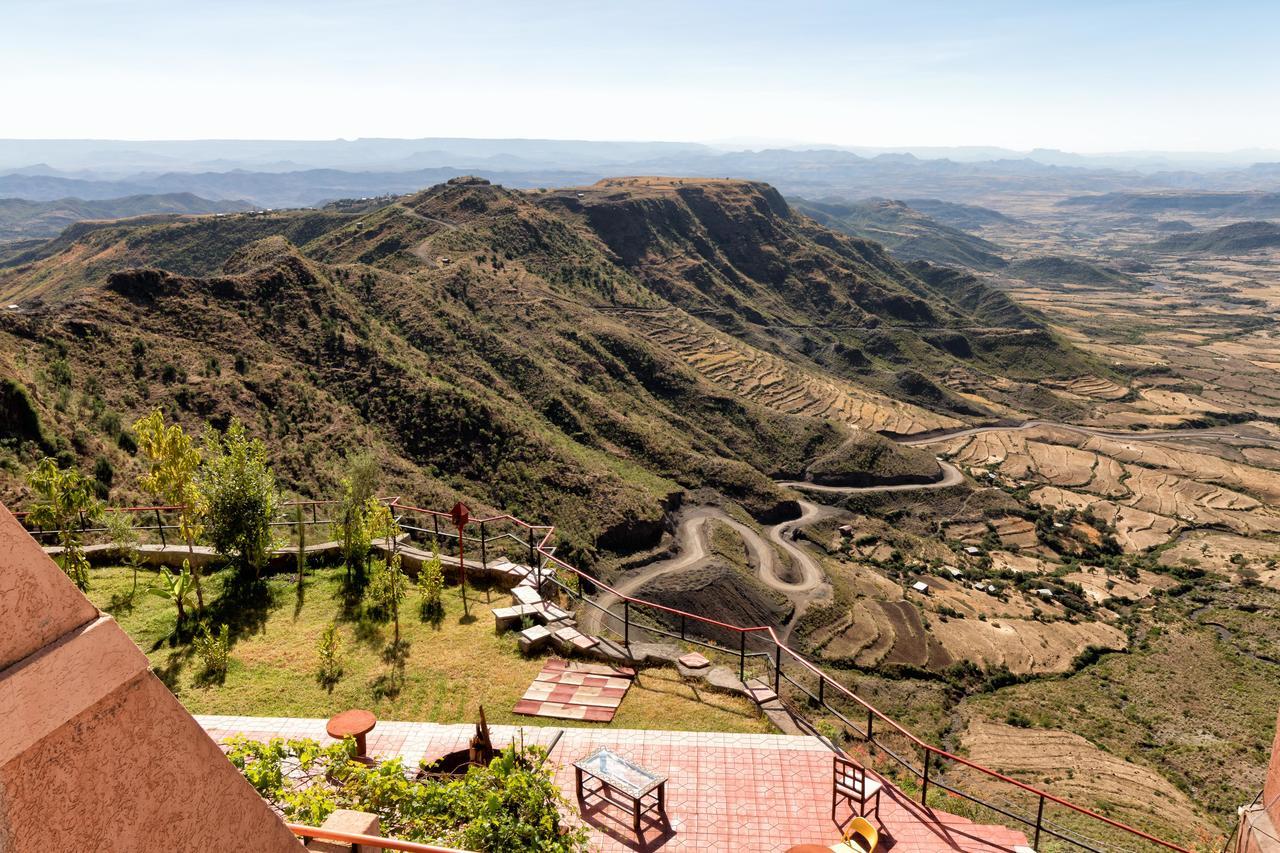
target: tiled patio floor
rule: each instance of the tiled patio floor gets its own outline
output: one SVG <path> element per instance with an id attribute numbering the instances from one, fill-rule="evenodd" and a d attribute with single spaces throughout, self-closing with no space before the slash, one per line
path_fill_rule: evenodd
<path id="1" fill-rule="evenodd" d="M 831 816 L 832 755 L 817 739 L 796 736 L 566 728 L 550 759 L 557 765 L 556 780 L 571 802 L 575 802 L 573 762 L 604 745 L 648 769 L 668 775 L 666 809 L 669 826 L 645 822 L 641 841 L 634 838 L 628 816 L 616 810 L 590 811 L 583 817 L 591 828 L 594 841 L 602 851 L 732 850 L 736 853 L 772 853 L 800 843 L 832 844 L 841 835 Z M 881 803 L 882 849 L 906 853 L 951 850 L 994 852 L 1026 844 L 1025 835 L 1002 827 L 980 826 L 946 812 L 925 811 L 888 785 Z M 402 756 L 409 766 L 467 747 L 474 726 L 380 721 L 368 737 L 368 751 L 378 757 Z M 197 716 L 198 720 L 216 741 L 237 733 L 262 740 L 275 736 L 307 737 L 329 743 L 324 720 L 306 719 Z M 523 742 L 548 745 L 559 729 L 552 726 L 491 726 L 495 747 L 523 738 Z"/>

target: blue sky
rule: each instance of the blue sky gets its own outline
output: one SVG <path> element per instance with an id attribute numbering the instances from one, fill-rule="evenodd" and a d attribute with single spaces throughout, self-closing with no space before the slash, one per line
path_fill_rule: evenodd
<path id="1" fill-rule="evenodd" d="M 684 140 L 775 139 L 850 145 L 999 145 L 1022 149 L 1040 146 L 1090 152 L 1140 149 L 1213 150 L 1280 146 L 1280 2 L 1093 2 L 810 2 L 711 2 L 652 0 L 636 3 L 481 0 L 465 2 L 206 0 L 0 0 L 0 138 L 325 138 L 450 136 Z"/>

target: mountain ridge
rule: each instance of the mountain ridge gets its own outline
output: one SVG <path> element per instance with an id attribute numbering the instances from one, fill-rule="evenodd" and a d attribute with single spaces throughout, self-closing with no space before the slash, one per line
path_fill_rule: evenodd
<path id="1" fill-rule="evenodd" d="M 193 428 L 238 417 L 269 443 L 283 484 L 317 498 L 335 489 L 347 455 L 366 448 L 378 456 L 394 489 L 440 504 L 457 498 L 558 522 L 572 551 L 587 560 L 599 549 L 631 549 L 653 542 L 679 496 L 711 488 L 765 519 L 795 511 L 774 478 L 798 478 L 819 458 L 826 477 L 931 478 L 940 473 L 932 456 L 888 442 L 876 432 L 920 432 L 982 416 L 982 406 L 927 379 L 947 369 L 985 375 L 1004 362 L 1016 376 L 1077 374 L 1096 366 L 1041 328 L 971 328 L 984 291 L 923 268 L 913 273 L 876 245 L 836 234 L 794 215 L 776 190 L 756 183 L 643 180 L 526 194 L 473 179 L 458 179 L 364 212 L 294 211 L 75 226 L 24 263 L 0 270 L 0 294 L 21 309 L 0 313 L 0 365 L 28 390 L 43 429 L 57 449 L 120 472 L 134 468 L 123 424 L 157 404 Z M 939 329 L 970 342 L 966 350 L 932 341 Z M 5 452 L 15 464 L 35 452 L 22 444 Z M 20 488 L 11 473 L 2 480 L 8 498 Z M 870 459 L 876 469 L 841 471 Z M 48 368 L 59 361 L 77 367 L 64 373 Z"/>

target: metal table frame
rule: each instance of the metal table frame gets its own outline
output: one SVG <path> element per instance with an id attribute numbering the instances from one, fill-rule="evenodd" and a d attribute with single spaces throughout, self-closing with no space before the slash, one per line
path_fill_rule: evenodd
<path id="1" fill-rule="evenodd" d="M 655 774 L 623 758 L 607 748 L 603 748 L 574 763 L 577 795 L 579 802 L 584 805 L 590 798 L 597 798 L 601 801 L 631 811 L 633 830 L 639 840 L 641 836 L 640 824 L 642 815 L 653 812 L 659 821 L 665 823 L 665 788 L 667 777 Z M 614 761 L 650 780 L 638 787 L 599 771 L 593 765 L 602 760 Z M 589 779 L 599 784 L 590 787 Z"/>

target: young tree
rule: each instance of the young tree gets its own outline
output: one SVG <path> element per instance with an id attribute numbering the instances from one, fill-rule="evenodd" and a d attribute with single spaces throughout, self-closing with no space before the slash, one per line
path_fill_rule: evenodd
<path id="1" fill-rule="evenodd" d="M 241 422 L 235 418 L 223 435 L 211 429 L 206 434 L 204 459 L 196 482 L 204 501 L 205 521 L 210 540 L 219 553 L 235 559 L 242 571 L 252 568 L 258 577 L 274 546 L 271 524 L 276 514 L 279 501 L 274 475 L 267 461 L 266 448 L 260 440 L 250 438 Z"/>
<path id="2" fill-rule="evenodd" d="M 125 512 L 110 512 L 105 515 L 105 524 L 110 540 L 119 553 L 121 558 L 132 570 L 133 582 L 129 597 L 131 602 L 137 590 L 138 572 L 143 558 L 138 548 L 139 538 L 138 533 L 134 528 L 131 520 Z"/>
<path id="3" fill-rule="evenodd" d="M 399 537 L 402 532 L 389 506 L 371 497 L 366 504 L 366 514 L 370 536 L 383 542 L 386 557 L 384 563 L 373 576 L 368 594 L 374 601 L 392 614 L 395 628 L 395 646 L 400 646 L 399 604 L 407 591 L 407 581 L 401 569 L 401 557 L 397 552 Z"/>
<path id="4" fill-rule="evenodd" d="M 407 593 L 408 582 L 401 568 L 401 555 L 397 553 L 392 555 L 388 561 L 380 566 L 373 574 L 369 588 L 368 594 L 374 602 L 392 615 L 394 627 L 394 647 L 399 648 L 400 641 L 399 605 Z"/>
<path id="5" fill-rule="evenodd" d="M 306 531 L 302 504 L 299 502 L 296 507 L 296 523 L 298 540 L 297 553 L 297 592 L 300 597 L 303 590 L 303 580 L 306 568 Z"/>
<path id="6" fill-rule="evenodd" d="M 422 597 L 421 614 L 424 621 L 432 621 L 438 623 L 444 614 L 443 601 L 444 578 L 441 557 L 437 546 L 433 542 L 433 555 L 423 566 L 419 573 L 418 584 Z"/>
<path id="7" fill-rule="evenodd" d="M 185 605 L 190 596 L 193 584 L 193 577 L 189 561 L 184 559 L 181 571 L 176 574 L 169 571 L 167 567 L 161 567 L 160 586 L 148 588 L 150 593 L 175 604 L 177 612 L 177 625 L 179 630 L 186 621 L 186 612 Z"/>
<path id="8" fill-rule="evenodd" d="M 28 482 L 37 497 L 30 510 L 29 520 L 38 527 L 58 530 L 62 553 L 60 559 L 61 567 L 82 591 L 88 588 L 88 563 L 80 548 L 77 527 L 87 520 L 98 516 L 102 507 L 96 498 L 93 482 L 74 468 L 60 469 L 53 458 L 43 457 L 28 476 Z"/>
<path id="9" fill-rule="evenodd" d="M 179 522 L 181 534 L 188 549 L 190 561 L 196 562 L 197 567 L 193 572 L 197 611 L 203 613 L 203 600 L 199 562 L 194 560 L 194 542 L 201 532 L 200 520 L 203 512 L 203 500 L 195 482 L 201 462 L 201 451 L 194 446 L 193 438 L 178 423 L 166 424 L 163 413 L 156 408 L 149 415 L 136 421 L 133 426 L 139 451 L 147 462 L 148 469 L 140 484 L 142 489 L 162 503 L 179 507 Z"/>
<path id="10" fill-rule="evenodd" d="M 342 494 L 339 507 L 342 552 L 349 579 L 353 567 L 362 575 L 371 543 L 368 522 L 368 504 L 374 494 L 378 471 L 376 462 L 370 454 L 362 454 L 350 458 L 348 475 L 342 479 Z"/>

